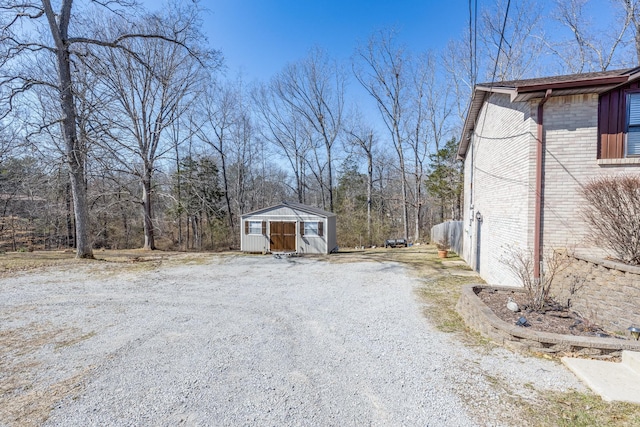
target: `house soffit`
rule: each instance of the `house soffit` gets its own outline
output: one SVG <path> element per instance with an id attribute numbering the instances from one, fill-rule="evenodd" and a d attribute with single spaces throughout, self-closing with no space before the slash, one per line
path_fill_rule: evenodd
<path id="1" fill-rule="evenodd" d="M 486 99 L 486 95 L 492 93 L 509 94 L 511 102 L 521 102 L 544 98 L 548 89 L 551 89 L 551 97 L 584 94 L 601 94 L 640 79 L 640 66 L 632 69 L 618 70 L 548 77 L 532 79 L 479 84 L 475 86 L 469 110 L 464 124 L 458 151 L 458 159 L 463 160 L 466 155 L 479 113 Z"/>

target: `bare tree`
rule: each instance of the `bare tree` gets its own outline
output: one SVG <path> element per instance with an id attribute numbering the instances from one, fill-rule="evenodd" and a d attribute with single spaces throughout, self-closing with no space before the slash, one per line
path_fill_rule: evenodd
<path id="1" fill-rule="evenodd" d="M 293 112 L 307 122 L 321 141 L 325 149 L 327 172 L 327 186 L 329 201 L 329 210 L 334 211 L 333 166 L 333 147 L 342 129 L 346 77 L 335 62 L 331 60 L 323 50 L 316 48 L 303 60 L 288 66 L 277 76 L 275 88 L 279 97 L 290 105 Z"/>
<path id="2" fill-rule="evenodd" d="M 490 65 L 485 68 L 486 73 L 484 77 L 489 81 L 493 80 L 500 81 L 519 79 L 541 71 L 540 62 L 540 57 L 544 50 L 544 38 L 541 10 L 535 3 L 529 2 L 525 3 L 517 2 L 509 9 L 503 0 L 499 0 L 493 8 L 484 10 L 481 17 L 481 23 L 478 33 L 483 55 L 487 57 Z M 506 25 L 502 26 L 507 16 Z"/>
<path id="3" fill-rule="evenodd" d="M 261 135 L 275 147 L 277 153 L 284 156 L 289 164 L 294 176 L 295 184 L 293 189 L 299 203 L 305 203 L 305 173 L 307 162 L 307 156 L 310 150 L 309 141 L 306 137 L 307 133 L 300 117 L 294 113 L 290 104 L 285 102 L 278 94 L 275 89 L 276 81 L 274 80 L 268 85 L 259 86 L 253 93 L 253 99 L 259 120 Z"/>
<path id="4" fill-rule="evenodd" d="M 369 245 L 373 245 L 372 234 L 372 210 L 373 196 L 374 174 L 374 147 L 376 139 L 375 132 L 371 126 L 366 125 L 360 113 L 355 113 L 351 123 L 348 124 L 346 129 L 348 144 L 359 151 L 365 156 L 367 164 L 367 241 Z"/>
<path id="5" fill-rule="evenodd" d="M 414 240 L 419 242 L 425 198 L 423 193 L 425 176 L 427 167 L 425 163 L 432 148 L 437 152 L 443 144 L 443 140 L 447 135 L 449 119 L 452 111 L 447 86 L 441 84 L 437 77 L 438 73 L 435 56 L 431 51 L 419 56 L 413 64 L 413 70 L 411 80 L 410 110 L 407 123 L 407 143 L 411 150 L 413 159 L 413 195 L 412 202 L 414 210 Z"/>
<path id="6" fill-rule="evenodd" d="M 228 145 L 232 135 L 233 129 L 237 124 L 241 114 L 239 110 L 238 102 L 241 95 L 238 89 L 232 85 L 213 82 L 209 84 L 198 104 L 203 116 L 203 122 L 196 134 L 199 139 L 215 150 L 219 157 L 222 177 L 223 190 L 226 206 L 228 223 L 231 231 L 235 229 L 234 213 L 231 206 L 231 198 L 229 190 L 228 163 L 229 149 Z"/>
<path id="7" fill-rule="evenodd" d="M 0 60 L 3 66 L 1 81 L 9 108 L 13 107 L 17 97 L 35 86 L 46 85 L 55 89 L 59 92 L 60 124 L 65 145 L 66 161 L 69 172 L 72 191 L 75 217 L 77 254 L 78 258 L 92 258 L 93 254 L 89 236 L 89 219 L 86 194 L 85 173 L 86 153 L 83 142 L 79 138 L 76 125 L 77 121 L 73 76 L 71 65 L 76 46 L 99 41 L 70 36 L 69 31 L 72 18 L 72 0 L 62 0 L 59 11 L 55 12 L 50 0 L 43 0 L 39 2 L 27 3 L 20 1 L 5 1 L 2 5 L 2 41 L 6 51 Z M 45 53 L 55 56 L 58 81 L 44 81 L 30 73 L 28 68 L 21 67 L 20 61 L 26 56 L 26 61 L 32 59 L 31 55 Z M 48 28 L 48 34 L 52 43 L 47 43 L 45 37 L 39 37 L 34 28 Z"/>
<path id="8" fill-rule="evenodd" d="M 635 65 L 640 64 L 640 2 L 637 0 L 617 0 L 621 4 L 624 12 L 621 20 L 620 30 L 622 35 L 625 32 L 628 25 L 632 24 L 633 35 L 636 58 Z M 613 46 L 612 50 L 615 50 L 617 43 Z"/>
<path id="9" fill-rule="evenodd" d="M 170 138 L 163 138 L 170 125 L 187 112 L 193 100 L 193 95 L 200 89 L 203 75 L 202 64 L 208 60 L 206 51 L 196 52 L 193 47 L 186 46 L 196 38 L 195 16 L 189 13 L 172 17 L 176 20 L 173 26 L 160 17 L 150 16 L 139 24 L 143 33 L 160 34 L 167 30 L 175 42 L 168 42 L 162 38 L 128 38 L 122 42 L 126 50 L 107 50 L 101 54 L 107 58 L 94 66 L 100 70 L 101 82 L 99 89 L 108 93 L 112 100 L 112 108 L 103 112 L 102 120 L 111 122 L 113 129 L 109 143 L 104 146 L 119 162 L 124 169 L 138 178 L 142 189 L 141 203 L 144 220 L 144 249 L 155 249 L 153 200 L 155 163 L 171 150 Z M 111 31 L 123 31 L 115 22 L 111 27 Z"/>
<path id="10" fill-rule="evenodd" d="M 245 193 L 252 174 L 253 161 L 257 151 L 254 126 L 251 109 L 247 101 L 242 81 L 238 79 L 234 81 L 228 81 L 211 83 L 200 98 L 197 109 L 200 113 L 201 121 L 197 128 L 196 135 L 198 139 L 205 143 L 206 147 L 213 149 L 219 160 L 220 171 L 222 178 L 222 187 L 224 198 L 231 245 L 237 245 L 238 228 L 239 224 L 237 220 L 245 210 Z"/>
<path id="11" fill-rule="evenodd" d="M 234 161 L 231 167 L 231 173 L 232 179 L 230 188 L 233 198 L 237 218 L 246 211 L 246 194 L 253 179 L 255 162 L 259 152 L 259 144 L 256 140 L 255 129 L 254 123 L 247 105 L 243 94 L 240 99 L 240 112 L 231 136 L 232 150 L 234 154 Z M 233 237 L 235 238 L 239 235 L 234 228 Z"/>
<path id="12" fill-rule="evenodd" d="M 545 42 L 553 54 L 562 60 L 567 71 L 573 73 L 607 70 L 616 60 L 619 48 L 625 44 L 625 36 L 634 16 L 635 2 L 628 0 L 618 0 L 618 4 L 622 5 L 623 13 L 618 20 L 617 25 L 611 26 L 604 31 L 596 29 L 593 24 L 585 15 L 585 10 L 588 0 L 565 0 L 556 2 L 556 9 L 553 15 L 558 23 L 570 31 L 572 37 L 568 40 L 557 40 L 553 42 Z"/>
<path id="13" fill-rule="evenodd" d="M 464 47 L 464 42 L 456 40 L 450 40 L 441 55 L 441 63 L 444 69 L 448 84 L 447 85 L 448 89 L 453 92 L 454 98 L 454 107 L 457 120 L 461 129 L 467 114 L 473 88 L 476 82 L 474 73 L 471 64 L 472 58 L 468 56 L 469 49 Z"/>
<path id="14" fill-rule="evenodd" d="M 78 110 L 77 69 L 72 66 L 75 61 L 82 62 L 88 52 L 97 47 L 129 54 L 140 60 L 140 56 L 130 48 L 133 41 L 154 39 L 176 42 L 171 31 L 160 33 L 130 31 L 131 27 L 122 26 L 123 31 L 116 33 L 101 32 L 99 28 L 93 27 L 88 17 L 101 10 L 121 19 L 138 13 L 134 2 L 127 0 L 114 0 L 106 2 L 85 2 L 82 15 L 73 14 L 73 0 L 63 0 L 59 2 L 59 9 L 55 10 L 51 0 L 31 1 L 4 0 L 0 5 L 3 53 L 0 57 L 1 72 L 0 85 L 5 104 L 9 110 L 14 108 L 19 98 L 36 87 L 46 86 L 58 92 L 58 116 L 53 122 L 45 125 L 59 124 L 64 142 L 64 148 L 72 193 L 75 219 L 77 258 L 93 258 L 89 229 L 90 225 L 87 198 L 86 168 L 87 160 L 87 144 L 78 130 Z M 53 60 L 57 77 L 55 81 L 37 74 L 41 64 Z M 93 56 L 98 64 L 102 58 Z"/>
<path id="15" fill-rule="evenodd" d="M 404 154 L 406 138 L 404 131 L 408 87 L 406 74 L 409 70 L 408 64 L 409 60 L 408 55 L 403 48 L 397 46 L 394 31 L 383 30 L 375 33 L 369 40 L 367 44 L 357 48 L 354 57 L 353 69 L 356 79 L 374 100 L 385 124 L 395 148 L 398 158 L 398 166 L 400 171 L 402 216 L 403 229 L 404 237 L 408 237 L 408 202 L 407 173 Z"/>

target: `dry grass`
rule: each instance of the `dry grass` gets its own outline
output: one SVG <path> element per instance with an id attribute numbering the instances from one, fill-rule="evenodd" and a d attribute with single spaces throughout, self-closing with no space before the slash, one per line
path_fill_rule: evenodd
<path id="1" fill-rule="evenodd" d="M 35 356 L 43 347 L 53 345 L 54 349 L 75 344 L 94 335 L 91 333 L 82 335 L 78 330 L 73 328 L 63 329 L 56 329 L 50 324 L 32 324 L 8 330 L 0 330 L 0 399 L 0 419 L 4 425 L 17 426 L 38 426 L 47 420 L 50 411 L 56 403 L 67 397 L 72 396 L 79 392 L 82 381 L 87 373 L 86 371 L 79 372 L 66 379 L 51 383 L 44 383 L 38 380 L 38 374 L 49 369 L 56 369 L 51 366 L 44 366 Z"/>
<path id="2" fill-rule="evenodd" d="M 0 254 L 0 277 L 5 277 L 16 273 L 60 266 L 86 265 L 96 267 L 96 272 L 107 264 L 112 273 L 125 270 L 134 271 L 148 271 L 158 268 L 162 265 L 177 265 L 202 264 L 211 261 L 211 253 L 181 252 L 147 251 L 140 249 L 131 249 L 129 250 L 98 250 L 94 252 L 95 259 L 76 259 L 74 251 L 45 251 L 23 252 L 8 252 Z"/>
<path id="3" fill-rule="evenodd" d="M 459 333 L 468 343 L 486 344 L 486 340 L 480 338 L 478 334 L 469 330 L 455 310 L 455 306 L 460 295 L 460 290 L 463 285 L 474 283 L 483 283 L 479 277 L 457 275 L 457 273 L 471 271 L 468 267 L 462 264 L 461 259 L 451 252 L 445 260 L 438 258 L 435 246 L 431 245 L 421 245 L 408 248 L 387 249 L 383 248 L 369 249 L 364 251 L 340 252 L 327 258 L 332 262 L 348 262 L 363 261 L 386 262 L 397 262 L 409 267 L 409 271 L 421 281 L 422 286 L 417 290 L 418 294 L 425 303 L 424 313 L 440 331 Z"/>
<path id="4" fill-rule="evenodd" d="M 459 258 L 451 253 L 445 261 L 438 258 L 435 246 L 427 245 L 408 248 L 390 249 L 378 249 L 340 253 L 332 256 L 328 259 L 333 262 L 352 262 L 365 260 L 379 262 L 397 262 L 408 266 L 422 284 L 417 292 L 425 303 L 424 314 L 441 331 L 455 334 L 458 339 L 467 345 L 487 350 L 497 345 L 484 337 L 468 328 L 455 310 L 462 286 L 471 283 L 482 283 L 481 279 L 472 276 L 456 275 L 469 268 L 458 264 Z M 612 426 L 630 427 L 640 425 L 640 406 L 619 402 L 609 403 L 592 393 L 566 392 L 538 392 L 535 399 L 525 400 L 512 393 L 506 393 L 511 396 L 503 403 L 509 410 L 509 419 L 515 425 L 538 427 L 560 427 Z M 497 387 L 508 391 L 509 385 L 487 375 L 487 381 Z"/>
<path id="5" fill-rule="evenodd" d="M 593 426 L 604 427 L 631 427 L 640 425 L 640 407 L 634 404 L 617 402 L 611 403 L 603 401 L 600 397 L 590 393 L 580 393 L 576 392 L 560 393 L 550 392 L 539 398 L 537 402 L 522 401 L 518 403 L 522 409 L 525 419 L 529 420 L 529 425 L 538 427 L 589 427 Z"/>

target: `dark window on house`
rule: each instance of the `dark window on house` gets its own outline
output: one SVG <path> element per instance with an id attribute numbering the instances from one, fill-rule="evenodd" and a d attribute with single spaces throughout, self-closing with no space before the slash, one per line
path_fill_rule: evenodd
<path id="1" fill-rule="evenodd" d="M 640 156 L 640 93 L 636 92 L 627 94 L 627 126 L 626 149 L 626 156 L 633 157 Z"/>
<path id="2" fill-rule="evenodd" d="M 640 80 L 630 84 L 603 94 L 599 96 L 598 125 L 599 138 L 598 143 L 598 159 L 616 159 L 628 157 L 640 158 Z"/>

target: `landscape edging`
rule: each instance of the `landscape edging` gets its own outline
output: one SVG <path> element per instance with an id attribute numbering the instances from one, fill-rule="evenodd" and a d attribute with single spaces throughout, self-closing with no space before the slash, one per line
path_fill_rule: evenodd
<path id="1" fill-rule="evenodd" d="M 618 339 L 555 334 L 546 332 L 536 331 L 507 323 L 496 316 L 493 312 L 478 296 L 474 290 L 479 288 L 512 291 L 519 292 L 519 288 L 470 284 L 462 288 L 460 297 L 456 306 L 456 310 L 468 326 L 500 344 L 513 349 L 553 354 L 560 353 L 569 353 L 600 358 L 606 358 L 617 357 L 621 355 L 622 350 L 640 351 L 640 341 Z"/>

